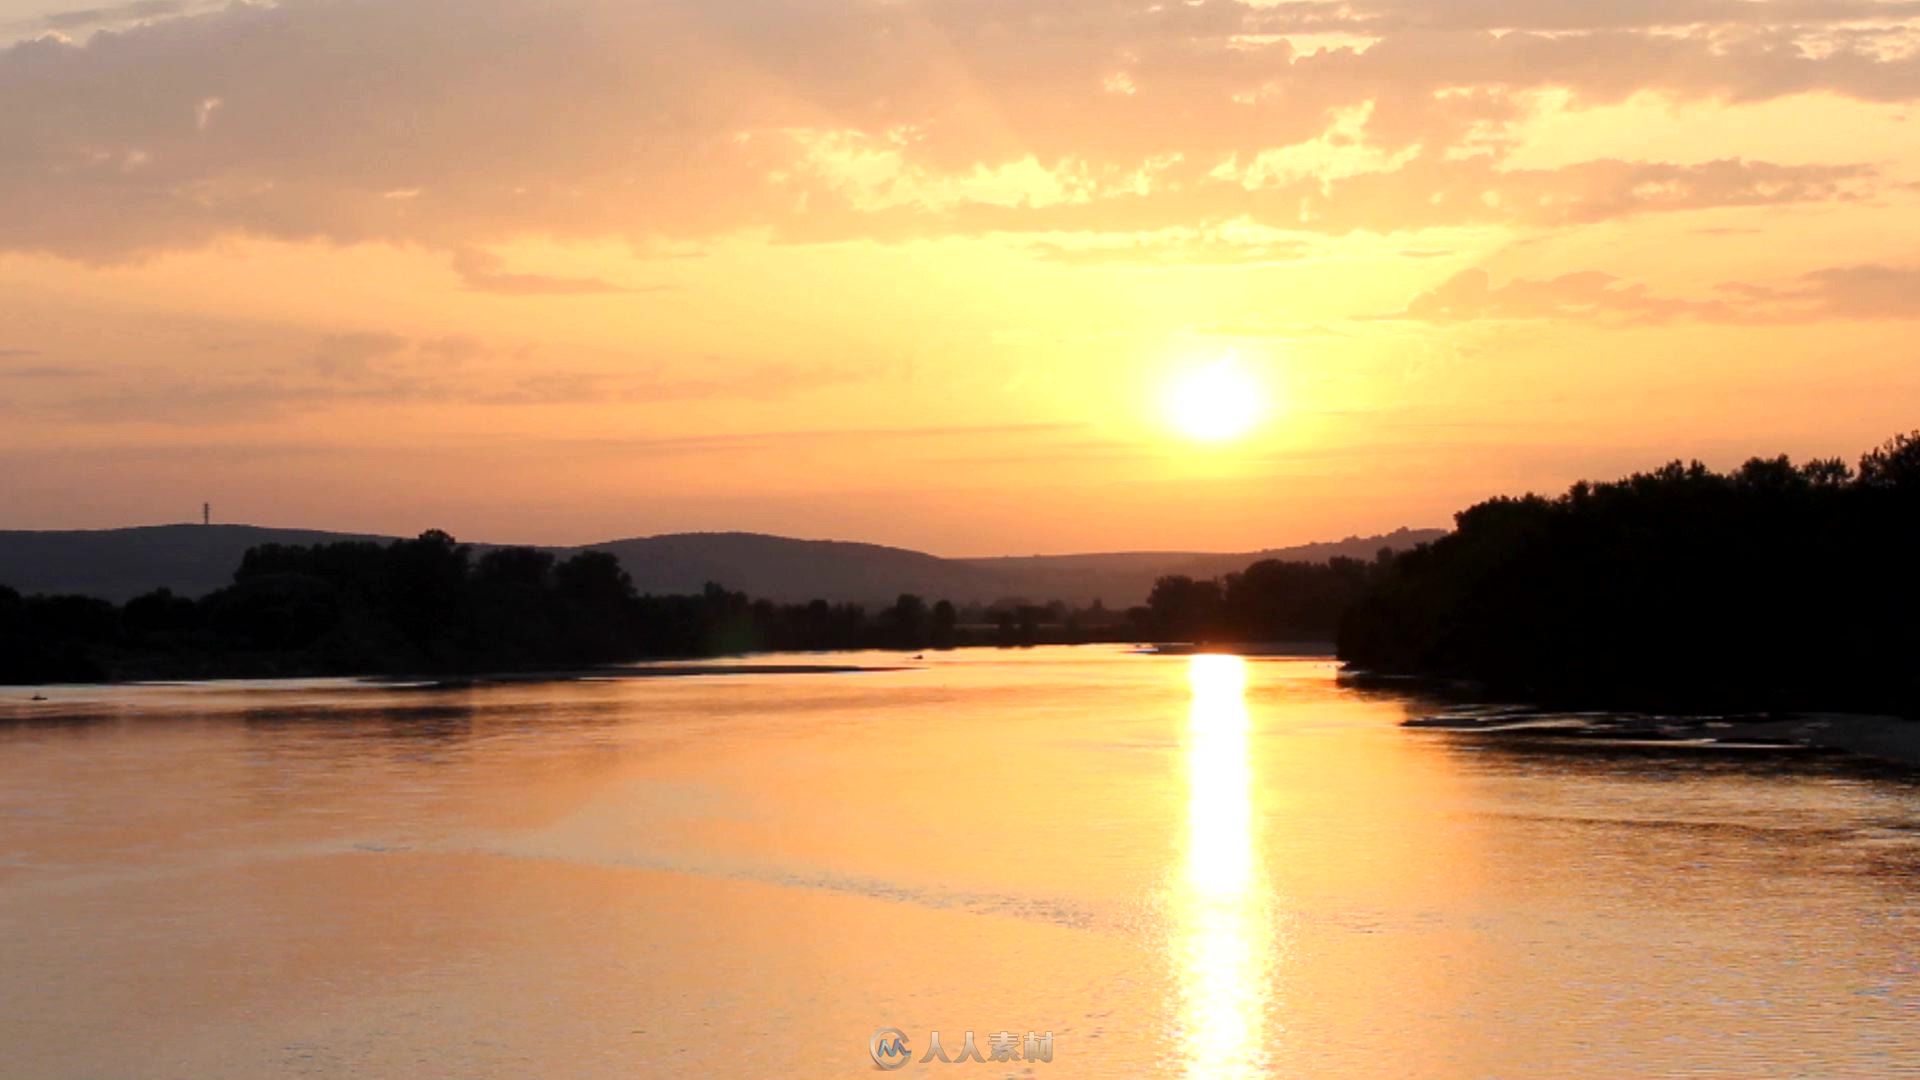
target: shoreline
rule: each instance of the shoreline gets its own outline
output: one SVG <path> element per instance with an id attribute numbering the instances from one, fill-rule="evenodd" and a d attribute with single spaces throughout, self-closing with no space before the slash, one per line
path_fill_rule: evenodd
<path id="1" fill-rule="evenodd" d="M 923 665 L 908 661 L 894 664 L 703 662 L 698 659 L 535 670 L 468 673 L 336 673 L 307 672 L 183 677 L 126 678 L 103 681 L 0 685 L 0 701 L 15 694 L 25 694 L 27 703 L 48 702 L 47 691 L 94 691 L 124 688 L 156 688 L 329 681 L 397 691 L 453 690 L 477 686 L 586 681 L 612 681 L 715 676 L 887 673 L 922 669 Z"/>
<path id="2" fill-rule="evenodd" d="M 1920 722 L 1889 714 L 1825 712 L 1679 715 L 1550 710 L 1521 707 L 1492 707 L 1448 710 L 1404 720 L 1402 728 L 1479 736 L 1497 740 L 1524 739 L 1543 744 L 1562 743 L 1567 746 L 1668 748 L 1677 751 L 1738 752 L 1780 754 L 1832 753 L 1908 766 L 1920 766 Z"/>
<path id="3" fill-rule="evenodd" d="M 1333 642 L 1317 640 L 1199 644 L 1180 642 L 1149 642 L 1120 638 L 1097 638 L 1080 641 L 1048 641 L 1017 645 L 967 641 L 948 648 L 816 650 L 777 649 L 758 652 L 652 658 L 618 662 L 516 670 L 511 668 L 473 671 L 343 671 L 296 667 L 268 670 L 241 667 L 216 674 L 187 673 L 135 674 L 96 681 L 0 684 L 0 693 L 15 691 L 37 692 L 57 688 L 99 688 L 322 679 L 339 679 L 406 689 L 451 689 L 469 685 L 684 677 L 704 675 L 799 674 L 848 674 L 914 670 L 932 656 L 984 650 L 1019 652 L 1032 648 L 1111 646 L 1137 655 L 1185 656 L 1203 653 L 1223 653 L 1251 658 L 1284 657 L 1336 659 Z M 898 654 L 898 662 L 866 664 L 793 662 L 759 663 L 752 658 L 763 656 L 835 655 L 849 652 Z"/>
<path id="4" fill-rule="evenodd" d="M 658 655 L 600 663 L 560 663 L 548 666 L 457 667 L 408 671 L 376 668 L 349 670 L 291 659 L 283 664 L 252 656 L 245 662 L 212 665 L 122 664 L 100 679 L 0 682 L 0 691 L 33 691 L 61 687 L 108 687 L 253 681 L 335 679 L 399 684 L 551 681 L 557 679 L 659 677 L 704 674 L 772 674 L 838 670 L 843 673 L 905 669 L 932 656 L 974 650 L 1018 651 L 1039 647 L 1120 646 L 1139 643 L 1136 638 L 1094 637 L 1083 640 L 1026 642 L 1014 644 L 982 641 L 960 641 L 949 647 L 857 647 L 826 649 L 776 648 L 739 652 Z M 754 657 L 833 656 L 851 653 L 895 654 L 899 664 L 794 663 L 756 664 Z"/>
<path id="5" fill-rule="evenodd" d="M 394 689 L 447 690 L 483 685 L 501 685 L 583 681 L 612 681 L 709 676 L 881 673 L 920 670 L 922 666 L 910 663 L 886 665 L 778 663 L 774 664 L 736 663 L 703 663 L 697 661 L 645 662 L 607 667 L 449 676 L 354 676 L 355 681 Z"/>

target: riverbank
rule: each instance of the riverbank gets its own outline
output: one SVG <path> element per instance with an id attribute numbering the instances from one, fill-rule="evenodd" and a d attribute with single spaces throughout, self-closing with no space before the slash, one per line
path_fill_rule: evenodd
<path id="1" fill-rule="evenodd" d="M 1892 715 L 1837 713 L 1678 716 L 1653 714 L 1548 711 L 1535 708 L 1458 708 L 1408 720 L 1402 726 L 1540 743 L 1559 742 L 1581 746 L 1650 746 L 1681 750 L 1793 754 L 1837 753 L 1908 765 L 1920 765 L 1920 722 Z"/>
<path id="2" fill-rule="evenodd" d="M 1301 639 L 1297 640 L 1258 642 L 1217 642 L 1213 643 L 1163 642 L 1139 646 L 1133 650 L 1139 654 L 1179 656 L 1199 654 L 1226 654 L 1253 658 L 1264 657 L 1310 657 L 1333 658 L 1337 655 L 1335 642 L 1324 639 Z"/>
<path id="3" fill-rule="evenodd" d="M 445 677 L 370 677 L 360 681 L 409 689 L 445 690 L 487 685 L 585 681 L 613 681 L 710 676 L 885 673 L 916 669 L 913 663 L 888 665 L 724 662 L 711 663 L 688 662 L 654 662 L 575 669 L 498 673 Z"/>

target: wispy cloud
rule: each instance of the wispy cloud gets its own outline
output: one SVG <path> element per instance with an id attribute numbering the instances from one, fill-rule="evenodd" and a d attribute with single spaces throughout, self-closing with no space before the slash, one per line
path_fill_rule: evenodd
<path id="1" fill-rule="evenodd" d="M 1435 288 L 1417 295 L 1396 318 L 1426 322 L 1456 322 L 1490 319 L 1563 319 L 1635 323 L 1662 322 L 1680 318 L 1729 319 L 1738 312 L 1723 301 L 1692 301 L 1655 297 L 1644 287 L 1598 271 L 1580 271 L 1546 279 L 1514 279 L 1496 286 L 1485 269 L 1473 268 L 1459 272 Z"/>
<path id="2" fill-rule="evenodd" d="M 453 266 L 466 288 L 477 291 L 516 296 L 557 295 L 583 295 L 661 291 L 665 286 L 629 287 L 594 278 L 559 276 L 505 271 L 503 259 L 490 253 L 471 248 L 464 248 L 455 254 Z"/>
<path id="3" fill-rule="evenodd" d="M 917 441 L 1025 439 L 1076 434 L 1086 430 L 1085 425 L 1074 423 L 1028 423 L 1020 424 L 954 425 L 931 425 L 914 427 L 822 428 L 727 432 L 703 435 L 621 439 L 564 439 L 561 445 L 583 449 L 665 453 L 762 448 L 770 446 L 853 441 Z"/>
<path id="4" fill-rule="evenodd" d="M 1486 269 L 1467 269 L 1413 298 L 1403 311 L 1382 318 L 1438 323 L 1486 320 L 1529 320 L 1554 319 L 1617 324 L 1649 324 L 1682 321 L 1759 324 L 1851 320 L 1903 320 L 1920 318 L 1920 267 L 1868 264 L 1815 270 L 1779 286 L 1724 281 L 1715 287 L 1715 297 L 1689 298 L 1656 295 L 1644 284 L 1629 282 L 1602 271 L 1579 271 L 1545 279 L 1514 278 L 1495 286 Z"/>
<path id="5" fill-rule="evenodd" d="M 88 369 L 45 365 L 25 367 L 0 367 L 0 379 L 41 380 L 55 380 L 87 377 L 96 373 Z"/>
<path id="6" fill-rule="evenodd" d="M 1138 231 L 1245 219 L 1298 233 L 1396 232 L 1459 224 L 1562 225 L 1689 210 L 1863 199 L 1884 183 L 1870 154 L 1834 162 L 1591 160 L 1523 169 L 1512 159 L 1519 128 L 1551 93 L 1580 108 L 1654 94 L 1676 102 L 1758 102 L 1816 93 L 1874 103 L 1920 100 L 1920 12 L 1905 0 L 1692 0 L 1677 4 L 1496 0 L 1438 6 L 1406 0 L 1280 4 L 998 3 L 828 4 L 775 0 L 744 10 L 738 3 L 492 0 L 287 0 L 160 19 L 78 43 L 44 38 L 0 50 L 0 246 L 102 260 L 205 244 L 224 234 L 423 245 L 450 252 L 469 288 L 514 295 L 586 294 L 632 288 L 600 279 L 515 272 L 477 253 L 514 237 L 662 239 L 712 237 L 760 228 L 796 242 L 1043 230 Z M 1319 148 L 1340 162 L 1275 171 L 1260 163 L 1288 148 Z M 73 21 L 173 9 L 125 6 L 64 14 Z M 1334 35 L 1338 48 L 1298 40 L 1300 34 Z"/>
<path id="7" fill-rule="evenodd" d="M 69 31 L 120 23 L 178 15 L 186 10 L 184 5 L 173 0 L 135 0 L 133 2 L 116 5 L 60 11 L 43 16 L 39 23 L 48 30 Z"/>
<path id="8" fill-rule="evenodd" d="M 720 365 L 682 361 L 659 363 L 636 357 L 597 357 L 598 367 L 562 366 L 538 349 L 526 346 L 494 346 L 469 337 L 416 338 L 379 332 L 325 334 L 303 342 L 285 340 L 255 346 L 256 354 L 286 356 L 227 368 L 0 368 L 0 376 L 49 380 L 89 376 L 83 389 L 44 395 L 31 404 L 35 410 L 86 423 L 213 424 L 363 405 L 456 404 L 475 406 L 514 406 L 776 400 L 854 379 L 861 373 L 845 365 L 776 362 Z"/>

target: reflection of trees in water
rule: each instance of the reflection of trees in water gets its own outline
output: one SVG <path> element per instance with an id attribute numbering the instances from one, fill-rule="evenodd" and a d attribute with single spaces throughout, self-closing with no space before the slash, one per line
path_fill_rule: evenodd
<path id="1" fill-rule="evenodd" d="M 1911 767 L 1838 752 L 1781 744 L 1713 746 L 1681 740 L 1635 739 L 1630 732 L 1618 736 L 1569 732 L 1491 731 L 1440 728 L 1423 737 L 1435 739 L 1449 753 L 1473 764 L 1475 771 L 1527 775 L 1550 771 L 1554 774 L 1602 780 L 1627 777 L 1681 783 L 1706 781 L 1718 776 L 1745 777 L 1828 778 L 1879 782 L 1920 792 L 1920 776 Z"/>
<path id="2" fill-rule="evenodd" d="M 1859 872 L 1885 887 L 1910 897 L 1920 897 L 1920 825 L 1911 821 L 1883 822 L 1881 826 L 1896 839 L 1891 842 L 1884 842 L 1867 849 L 1860 860 Z"/>
<path id="3" fill-rule="evenodd" d="M 1912 899 L 1920 888 L 1920 775 L 1909 767 L 1854 756 L 1789 749 L 1742 749 L 1654 743 L 1621 744 L 1583 736 L 1448 730 L 1419 735 L 1453 760 L 1462 773 L 1495 783 L 1564 784 L 1564 794 L 1522 809 L 1481 809 L 1474 816 L 1495 823 L 1502 836 L 1523 837 L 1533 830 L 1546 830 L 1543 842 L 1560 845 L 1559 834 L 1585 833 L 1579 847 L 1589 852 L 1616 849 L 1644 873 L 1743 864 L 1773 879 L 1863 879 Z"/>
<path id="4" fill-rule="evenodd" d="M 409 740 L 454 741 L 471 737 L 479 711 L 471 702 L 372 706 L 332 705 L 321 707 L 272 707 L 247 709 L 238 716 L 247 728 L 265 731 L 301 730 L 315 734 L 332 734 L 347 738 L 363 738 L 373 735 Z"/>
<path id="5" fill-rule="evenodd" d="M 234 714 L 251 734 L 356 741 L 461 745 L 495 733 L 528 732 L 546 737 L 621 726 L 632 719 L 632 704 L 617 696 L 583 697 L 578 692 L 586 683 L 561 680 L 537 684 L 506 684 L 457 689 L 423 688 L 399 690 L 361 685 L 343 691 L 323 703 L 247 707 Z M 360 695 L 378 695 L 379 700 L 354 700 Z"/>
<path id="6" fill-rule="evenodd" d="M 67 730 L 78 732 L 105 727 L 115 723 L 123 717 L 121 711 L 116 709 L 76 709 L 60 706 L 49 707 L 46 703 L 23 703 L 15 707 L 10 703 L 0 707 L 0 735 L 17 731 L 44 731 Z"/>

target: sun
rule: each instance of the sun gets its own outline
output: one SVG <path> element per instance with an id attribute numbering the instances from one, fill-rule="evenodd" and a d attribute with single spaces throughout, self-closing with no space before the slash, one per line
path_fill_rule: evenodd
<path id="1" fill-rule="evenodd" d="M 1205 442 L 1221 442 L 1247 434 L 1259 420 L 1264 408 L 1264 398 L 1259 383 L 1239 366 L 1236 355 L 1229 353 L 1214 363 L 1186 372 L 1174 380 L 1168 390 L 1165 406 L 1172 425 L 1188 438 Z"/>

